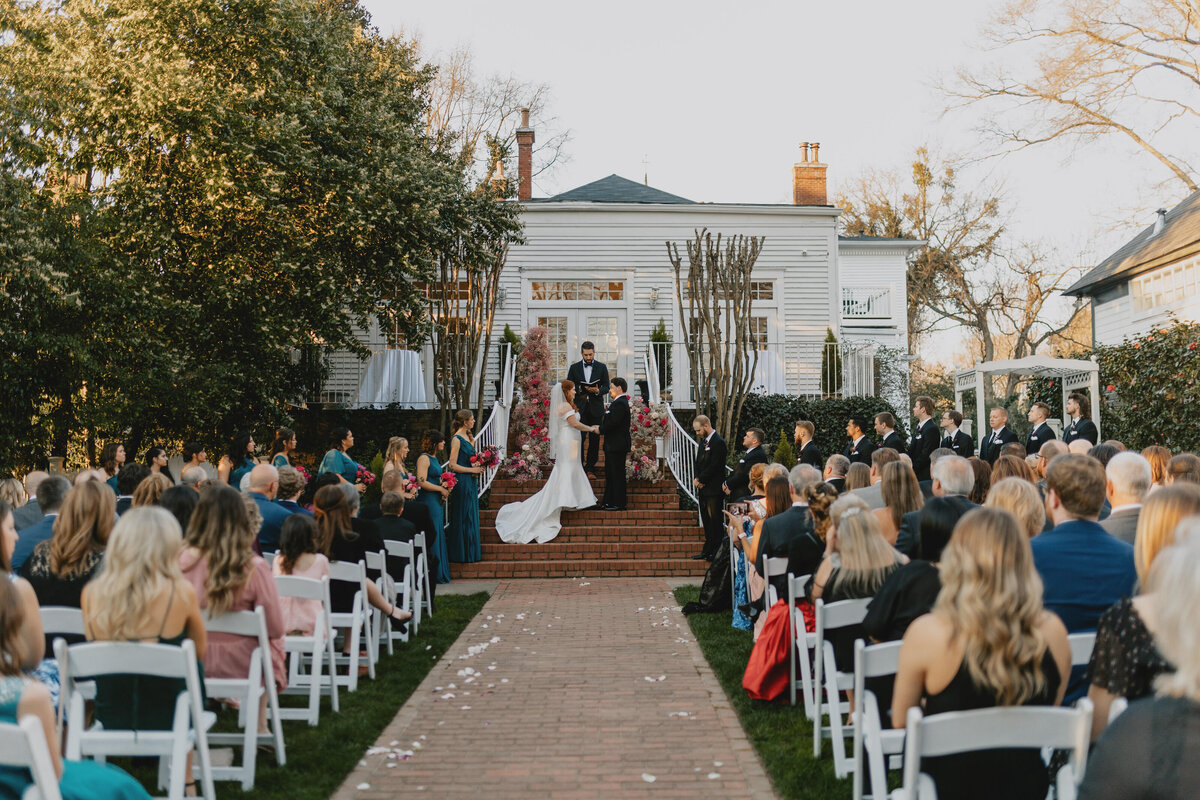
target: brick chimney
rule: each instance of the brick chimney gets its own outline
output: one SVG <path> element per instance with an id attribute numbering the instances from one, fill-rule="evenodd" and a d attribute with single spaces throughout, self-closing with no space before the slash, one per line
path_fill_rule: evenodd
<path id="1" fill-rule="evenodd" d="M 827 165 L 819 162 L 819 143 L 804 142 L 800 144 L 803 154 L 803 161 L 794 164 L 793 173 L 793 204 L 798 205 L 827 205 Z M 810 147 L 812 154 L 811 162 L 809 156 Z"/>
<path id="2" fill-rule="evenodd" d="M 531 199 L 532 185 L 532 146 L 535 140 L 534 132 L 529 123 L 530 109 L 526 107 L 521 109 L 521 125 L 516 132 L 518 147 L 518 200 L 527 201 Z"/>

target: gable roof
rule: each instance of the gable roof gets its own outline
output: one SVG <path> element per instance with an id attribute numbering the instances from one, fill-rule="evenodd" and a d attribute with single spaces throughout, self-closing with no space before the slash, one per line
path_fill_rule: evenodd
<path id="1" fill-rule="evenodd" d="M 1163 229 L 1156 236 L 1153 223 L 1139 233 L 1065 291 L 1066 295 L 1093 295 L 1101 290 L 1200 251 L 1200 189 L 1167 212 Z"/>
<path id="2" fill-rule="evenodd" d="M 692 201 L 613 174 L 606 177 L 547 198 L 528 201 L 537 203 L 578 202 L 641 203 L 672 204 L 692 204 Z"/>

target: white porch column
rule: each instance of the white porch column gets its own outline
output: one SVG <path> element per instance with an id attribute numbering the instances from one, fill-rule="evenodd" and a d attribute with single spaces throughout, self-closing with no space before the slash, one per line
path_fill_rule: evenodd
<path id="1" fill-rule="evenodd" d="M 984 388 L 985 375 L 980 364 L 977 364 L 975 374 L 975 392 L 977 408 L 977 414 L 978 426 L 975 438 L 976 442 L 981 444 L 984 434 L 988 429 L 985 423 L 986 418 L 984 402 L 985 393 Z"/>
<path id="2" fill-rule="evenodd" d="M 1103 441 L 1103 437 L 1101 434 L 1101 419 L 1099 378 L 1098 369 L 1089 373 L 1089 386 L 1091 403 L 1092 419 L 1097 428 L 1097 443 Z M 1095 363 L 1095 356 L 1091 357 Z"/>

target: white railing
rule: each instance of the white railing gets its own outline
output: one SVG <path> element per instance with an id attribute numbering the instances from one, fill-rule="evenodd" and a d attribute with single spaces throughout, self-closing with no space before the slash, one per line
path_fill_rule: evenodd
<path id="1" fill-rule="evenodd" d="M 891 287 L 843 287 L 841 291 L 843 319 L 892 319 L 892 298 L 893 292 Z"/>
<path id="2" fill-rule="evenodd" d="M 497 464 L 485 469 L 478 482 L 478 491 L 480 495 L 484 494 L 490 487 L 506 454 L 511 409 L 513 397 L 515 360 L 510 347 L 506 342 L 503 346 L 502 368 L 499 395 L 494 402 L 490 415 L 476 436 L 476 448 L 480 450 L 487 446 L 495 447 L 499 456 Z"/>
<path id="3" fill-rule="evenodd" d="M 698 443 L 680 424 L 673 413 L 670 402 L 664 402 L 667 411 L 668 423 L 668 432 L 664 444 L 664 461 L 683 493 L 693 501 L 697 500 L 693 483 L 695 459 L 698 453 Z M 659 367 L 656 355 L 656 347 L 661 350 L 661 343 L 649 343 L 644 361 L 651 403 L 662 402 L 659 384 Z"/>

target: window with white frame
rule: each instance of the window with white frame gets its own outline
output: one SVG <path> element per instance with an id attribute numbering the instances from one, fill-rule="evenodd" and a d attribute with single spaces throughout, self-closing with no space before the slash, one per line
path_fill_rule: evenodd
<path id="1" fill-rule="evenodd" d="M 1147 312 L 1200 294 L 1200 260 L 1194 259 L 1187 262 L 1158 270 L 1149 274 L 1136 278 L 1129 283 L 1134 313 Z"/>
<path id="2" fill-rule="evenodd" d="M 531 281 L 531 299 L 535 301 L 619 301 L 624 299 L 624 281 L 538 281 Z"/>

